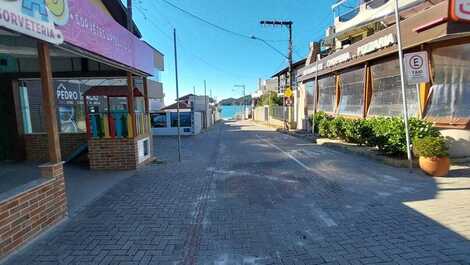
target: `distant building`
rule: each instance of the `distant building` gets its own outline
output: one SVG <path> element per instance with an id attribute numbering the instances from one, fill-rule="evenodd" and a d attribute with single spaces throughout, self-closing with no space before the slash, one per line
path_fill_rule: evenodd
<path id="1" fill-rule="evenodd" d="M 152 130 L 154 135 L 175 135 L 178 133 L 177 126 L 178 128 L 177 117 L 177 107 L 180 107 L 180 133 L 183 135 L 196 135 L 200 133 L 202 129 L 206 129 L 212 127 L 219 118 L 219 114 L 217 105 L 213 99 L 207 96 L 201 96 L 189 94 L 182 97 L 180 97 L 178 102 L 160 109 L 152 114 Z"/>

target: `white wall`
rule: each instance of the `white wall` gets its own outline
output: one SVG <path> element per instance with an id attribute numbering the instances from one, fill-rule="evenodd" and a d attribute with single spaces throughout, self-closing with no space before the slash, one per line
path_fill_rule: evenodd
<path id="1" fill-rule="evenodd" d="M 171 112 L 167 112 L 166 115 L 166 127 L 164 128 L 152 128 L 152 135 L 167 136 L 174 136 L 178 134 L 178 128 L 174 127 L 171 127 Z M 200 134 L 202 127 L 202 114 L 199 112 L 195 112 L 194 115 L 194 131 L 192 127 L 181 127 L 180 130 L 180 134 L 183 135 L 195 135 Z"/>

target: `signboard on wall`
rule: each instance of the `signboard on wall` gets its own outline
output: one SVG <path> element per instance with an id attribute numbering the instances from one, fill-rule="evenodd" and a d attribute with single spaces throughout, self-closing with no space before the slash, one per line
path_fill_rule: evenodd
<path id="1" fill-rule="evenodd" d="M 408 84 L 411 85 L 422 83 L 427 83 L 430 81 L 429 70 L 428 54 L 424 51 L 425 52 L 408 53 L 404 55 L 404 63 L 407 81 Z"/>
<path id="2" fill-rule="evenodd" d="M 154 51 L 149 45 L 139 39 L 118 23 L 110 16 L 104 13 L 101 9 L 94 5 L 88 0 L 68 0 L 70 13 L 70 18 L 67 24 L 58 27 L 63 33 L 65 42 L 66 42 L 107 58 L 134 68 L 151 75 L 154 71 Z"/>
<path id="3" fill-rule="evenodd" d="M 55 45 L 59 45 L 65 42 L 90 52 L 149 74 L 154 73 L 154 51 L 148 44 L 142 41 L 119 24 L 110 16 L 94 5 L 88 0 L 56 0 L 52 1 L 38 0 L 0 0 L 0 26 L 8 29 Z"/>
<path id="4" fill-rule="evenodd" d="M 450 0 L 449 3 L 450 3 L 449 10 L 451 19 L 455 21 L 468 22 L 470 23 L 470 0 Z"/>
<path id="5" fill-rule="evenodd" d="M 56 28 L 56 25 L 62 25 L 68 22 L 68 0 L 55 1 L 13 0 L 0 0 L 0 26 L 19 33 L 54 44 L 59 44 L 63 43 L 64 39 L 62 32 Z"/>

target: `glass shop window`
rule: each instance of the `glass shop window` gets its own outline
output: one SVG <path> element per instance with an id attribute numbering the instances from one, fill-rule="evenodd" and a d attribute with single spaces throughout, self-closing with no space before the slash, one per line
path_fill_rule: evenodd
<path id="1" fill-rule="evenodd" d="M 371 66 L 372 84 L 372 94 L 371 103 L 368 112 L 368 116 L 399 116 L 403 115 L 403 104 L 401 88 L 399 63 L 397 58 L 377 63 Z M 405 85 L 405 89 L 407 97 L 408 113 L 409 117 L 417 116 L 419 109 L 419 105 L 418 90 L 416 85 Z"/>
<path id="2" fill-rule="evenodd" d="M 341 94 L 340 92 L 339 114 L 355 116 L 363 116 L 364 92 L 364 68 L 359 68 L 357 69 L 351 70 L 344 72 L 339 75 L 340 88 Z"/>
<path id="3" fill-rule="evenodd" d="M 315 81 L 310 81 L 306 83 L 305 87 L 306 91 L 307 103 L 307 111 L 309 115 L 312 113 L 313 113 L 315 105 L 314 106 L 315 96 L 315 85 L 314 87 Z"/>
<path id="4" fill-rule="evenodd" d="M 165 113 L 154 113 L 156 114 L 151 114 L 151 119 L 152 127 L 155 128 L 163 128 L 167 127 L 167 114 Z"/>
<path id="5" fill-rule="evenodd" d="M 25 81 L 19 81 L 19 89 L 20 105 L 22 117 L 23 126 L 25 134 L 38 133 L 45 132 L 43 119 L 41 82 L 38 80 L 29 80 Z"/>
<path id="6" fill-rule="evenodd" d="M 335 112 L 336 102 L 336 76 L 332 75 L 334 76 L 329 76 L 322 78 L 318 80 L 319 92 L 319 101 L 318 103 L 319 107 L 319 111 L 323 111 L 328 113 L 332 113 Z"/>
<path id="7" fill-rule="evenodd" d="M 60 132 L 63 133 L 82 133 L 86 132 L 86 126 L 85 111 L 83 99 L 83 93 L 89 88 L 82 84 L 81 80 L 55 80 L 53 82 L 56 92 L 56 97 L 57 109 Z"/>
<path id="8" fill-rule="evenodd" d="M 191 127 L 191 112 L 180 112 L 180 127 Z M 178 123 L 177 112 L 171 112 L 171 127 L 178 127 Z"/>
<path id="9" fill-rule="evenodd" d="M 432 54 L 434 75 L 434 80 L 433 85 L 430 91 L 430 99 L 426 114 L 426 117 L 443 119 L 442 122 L 455 123 L 467 122 L 470 118 L 470 45 L 466 44 L 453 46 L 441 48 L 433 50 Z"/>

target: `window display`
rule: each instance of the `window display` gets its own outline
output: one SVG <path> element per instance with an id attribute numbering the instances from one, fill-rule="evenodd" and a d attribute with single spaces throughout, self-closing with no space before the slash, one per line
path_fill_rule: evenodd
<path id="1" fill-rule="evenodd" d="M 357 69 L 346 71 L 339 75 L 340 88 L 341 94 L 340 92 L 339 114 L 357 116 L 363 116 L 364 90 L 364 68 L 362 67 Z"/>
<path id="2" fill-rule="evenodd" d="M 167 127 L 167 113 L 154 113 L 156 114 L 151 114 L 151 119 L 152 127 L 155 128 L 163 128 Z"/>
<path id="3" fill-rule="evenodd" d="M 368 113 L 369 116 L 398 116 L 403 115 L 403 103 L 400 76 L 400 71 L 398 58 L 377 63 L 371 66 L 372 84 L 372 95 L 371 102 Z M 408 114 L 410 117 L 417 116 L 419 109 L 419 104 L 418 93 L 416 85 L 405 85 L 405 89 L 407 98 Z"/>
<path id="4" fill-rule="evenodd" d="M 306 91 L 307 111 L 309 115 L 312 113 L 313 113 L 315 105 L 314 106 L 315 96 L 314 97 L 315 90 L 314 92 L 315 86 L 314 87 L 315 81 L 310 81 L 306 83 L 305 87 Z"/>
<path id="5" fill-rule="evenodd" d="M 191 127 L 191 117 L 192 113 L 190 112 L 180 112 L 180 127 Z M 176 112 L 171 112 L 171 127 L 178 127 L 178 116 Z"/>
<path id="6" fill-rule="evenodd" d="M 319 91 L 318 110 L 330 113 L 335 112 L 336 104 L 336 76 L 332 75 L 334 76 L 330 76 L 324 77 L 318 80 Z"/>
<path id="7" fill-rule="evenodd" d="M 426 116 L 432 118 L 440 118 L 442 122 L 455 123 L 466 123 L 470 118 L 470 45 L 467 44 L 441 48 L 433 50 L 432 54 L 434 75 L 434 80 L 433 85 L 430 91 L 430 99 Z"/>

